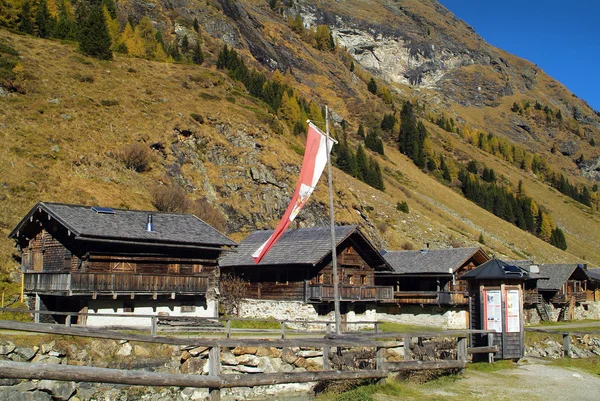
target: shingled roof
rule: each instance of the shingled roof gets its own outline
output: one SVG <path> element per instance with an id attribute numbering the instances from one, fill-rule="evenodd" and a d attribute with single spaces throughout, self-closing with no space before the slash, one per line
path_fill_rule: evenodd
<path id="1" fill-rule="evenodd" d="M 428 249 L 416 251 L 390 251 L 384 254 L 384 257 L 393 269 L 395 273 L 402 274 L 415 274 L 420 275 L 443 274 L 448 275 L 452 274 L 464 264 L 472 257 L 480 257 L 482 263 L 490 259 L 481 248 L 473 247 L 469 248 L 460 248 L 438 249 L 434 250 Z"/>
<path id="2" fill-rule="evenodd" d="M 258 265 L 316 265 L 331 254 L 331 234 L 330 227 L 317 227 L 313 228 L 288 229 L 265 256 Z M 392 270 L 379 253 L 360 231 L 356 225 L 348 226 L 336 226 L 334 230 L 336 246 L 349 239 L 359 255 L 375 269 Z M 252 232 L 248 237 L 241 241 L 236 251 L 223 256 L 218 264 L 222 267 L 242 267 L 255 266 L 252 255 L 272 234 L 274 230 L 262 230 Z"/>
<path id="3" fill-rule="evenodd" d="M 236 243 L 202 220 L 191 214 L 178 214 L 147 211 L 116 209 L 111 209 L 114 213 L 99 213 L 89 206 L 44 202 L 38 202 L 9 235 L 10 239 L 27 229 L 29 223 L 38 218 L 48 218 L 44 214 L 55 219 L 73 234 L 76 239 L 96 240 L 100 242 L 106 240 L 128 242 L 156 243 L 214 247 L 235 246 Z M 146 226 L 148 215 L 153 215 L 154 231 L 146 231 Z"/>
<path id="4" fill-rule="evenodd" d="M 526 280 L 530 278 L 529 272 L 521 267 L 507 263 L 498 259 L 492 259 L 480 265 L 476 268 L 466 273 L 459 278 L 462 280 Z"/>
<path id="5" fill-rule="evenodd" d="M 600 282 L 600 268 L 591 268 L 586 271 L 586 273 L 591 280 Z"/>
<path id="6" fill-rule="evenodd" d="M 580 267 L 576 264 L 539 264 L 540 274 L 548 278 L 548 280 L 543 280 L 538 282 L 538 286 L 539 290 L 559 290 L 562 286 L 573 274 Z"/>

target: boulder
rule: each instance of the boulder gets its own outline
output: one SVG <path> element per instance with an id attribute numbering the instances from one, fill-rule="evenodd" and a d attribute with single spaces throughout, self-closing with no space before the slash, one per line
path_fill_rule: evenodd
<path id="1" fill-rule="evenodd" d="M 324 355 L 323 354 L 322 350 L 302 350 L 297 353 L 297 355 L 300 357 L 307 358 L 311 358 L 316 357 Z"/>
<path id="2" fill-rule="evenodd" d="M 182 364 L 180 368 L 180 372 L 186 374 L 203 374 L 205 366 L 208 364 L 208 360 L 199 358 L 189 358 Z"/>
<path id="3" fill-rule="evenodd" d="M 238 365 L 238 362 L 234 354 L 227 350 L 228 351 L 223 350 L 220 355 L 221 363 L 224 365 L 229 365 L 234 366 Z"/>
<path id="4" fill-rule="evenodd" d="M 27 347 L 19 347 L 14 350 L 14 354 L 15 354 L 19 357 L 20 361 L 28 361 L 32 359 L 37 353 L 39 349 L 37 346 L 35 346 L 31 348 Z M 12 359 L 15 360 L 17 359 Z"/>
<path id="5" fill-rule="evenodd" d="M 298 356 L 288 347 L 286 347 L 282 349 L 282 360 L 290 364 L 296 364 L 294 363 L 298 360 Z"/>
<path id="6" fill-rule="evenodd" d="M 117 355 L 120 356 L 124 356 L 126 357 L 131 356 L 133 348 L 129 342 L 122 344 L 120 349 L 117 351 Z"/>
<path id="7" fill-rule="evenodd" d="M 65 401 L 69 400 L 76 390 L 76 386 L 75 382 L 69 382 L 49 380 L 41 380 L 38 384 L 38 389 L 43 390 L 49 392 L 54 400 Z"/>
<path id="8" fill-rule="evenodd" d="M 188 351 L 191 356 L 196 357 L 200 355 L 208 355 L 209 349 L 208 347 L 197 347 Z"/>
<path id="9" fill-rule="evenodd" d="M 7 342 L 0 345 L 0 355 L 7 355 L 11 353 L 15 350 L 16 347 L 15 344 L 10 341 L 7 341 Z"/>
<path id="10" fill-rule="evenodd" d="M 253 355 L 246 354 L 238 356 L 237 355 L 236 359 L 240 365 L 252 366 L 254 367 L 258 366 L 260 360 L 258 356 Z"/>
<path id="11" fill-rule="evenodd" d="M 209 395 L 208 389 L 193 388 L 189 387 L 183 389 L 179 394 L 182 400 L 183 401 L 198 401 L 207 399 Z"/>
<path id="12" fill-rule="evenodd" d="M 10 389 L 0 389 L 0 399 L 4 400 L 17 401 L 52 401 L 52 396 L 47 393 L 42 391 L 26 392 L 22 392 Z"/>
<path id="13" fill-rule="evenodd" d="M 240 355 L 247 354 L 251 354 L 253 355 L 257 353 L 258 349 L 258 347 L 237 347 L 232 350 L 233 354 L 237 356 Z"/>
<path id="14" fill-rule="evenodd" d="M 147 348 L 143 346 L 136 344 L 133 348 L 133 352 L 136 356 L 141 357 L 149 357 L 152 355 L 151 351 Z"/>

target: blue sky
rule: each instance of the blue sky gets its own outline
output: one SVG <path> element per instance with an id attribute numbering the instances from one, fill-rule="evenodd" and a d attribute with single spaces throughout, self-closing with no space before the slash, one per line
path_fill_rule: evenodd
<path id="1" fill-rule="evenodd" d="M 492 45 L 535 63 L 548 74 L 563 84 L 578 97 L 584 99 L 596 110 L 600 110 L 600 0 L 573 0 L 569 1 L 547 0 L 438 0 L 448 9 L 460 19 L 472 26 L 479 35 Z"/>

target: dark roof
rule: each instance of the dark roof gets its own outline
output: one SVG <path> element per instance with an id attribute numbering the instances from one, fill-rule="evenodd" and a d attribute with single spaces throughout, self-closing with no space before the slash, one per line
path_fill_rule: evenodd
<path id="1" fill-rule="evenodd" d="M 291 265 L 295 264 L 306 265 L 316 265 L 331 254 L 331 234 L 330 227 L 317 227 L 313 228 L 287 229 L 258 265 L 262 266 L 269 265 Z M 358 254 L 374 268 L 379 269 L 392 270 L 372 245 L 354 224 L 348 226 L 335 226 L 335 235 L 336 247 L 349 238 Z M 252 255 L 272 234 L 274 230 L 262 230 L 252 232 L 248 237 L 241 241 L 236 251 L 222 256 L 219 263 L 220 267 L 234 267 L 255 266 Z"/>
<path id="2" fill-rule="evenodd" d="M 538 288 L 541 290 L 559 290 L 566 281 L 567 281 L 579 266 L 576 264 L 540 264 L 539 266 L 541 275 L 548 277 L 548 280 L 543 280 L 538 283 Z"/>
<path id="3" fill-rule="evenodd" d="M 384 254 L 384 257 L 393 269 L 395 273 L 408 274 L 449 274 L 453 273 L 480 251 L 483 259 L 488 260 L 489 258 L 481 248 L 472 247 L 470 248 L 455 248 L 430 250 L 408 251 L 390 251 Z"/>
<path id="4" fill-rule="evenodd" d="M 590 279 L 591 279 L 595 281 L 600 281 L 600 268 L 588 268 L 586 271 L 586 273 Z"/>
<path id="5" fill-rule="evenodd" d="M 15 237 L 20 230 L 26 229 L 31 219 L 40 218 L 39 213 L 45 213 L 55 219 L 74 235 L 75 239 L 114 240 L 129 242 L 176 244 L 196 246 L 235 246 L 236 243 L 194 215 L 188 214 L 177 214 L 152 211 L 146 211 L 115 209 L 113 214 L 95 212 L 90 206 L 55 203 L 38 202 L 9 235 L 9 237 Z M 153 217 L 154 231 L 150 232 L 146 231 L 147 217 L 150 213 Z"/>
<path id="6" fill-rule="evenodd" d="M 529 273 L 521 267 L 509 264 L 498 259 L 492 259 L 482 264 L 473 270 L 466 273 L 460 277 L 460 279 L 469 280 L 526 280 L 530 278 Z"/>

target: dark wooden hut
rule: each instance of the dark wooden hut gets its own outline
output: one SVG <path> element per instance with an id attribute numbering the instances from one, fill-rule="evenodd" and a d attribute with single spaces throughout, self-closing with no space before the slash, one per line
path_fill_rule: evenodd
<path id="1" fill-rule="evenodd" d="M 524 354 L 524 328 L 523 295 L 524 282 L 530 279 L 529 273 L 523 268 L 509 264 L 497 259 L 492 259 L 460 277 L 468 282 L 469 295 L 470 329 L 496 330 L 493 345 L 499 346 L 499 352 L 494 356 L 498 359 L 520 359 Z M 473 346 L 487 346 L 487 335 L 472 335 L 471 342 Z"/>
<path id="2" fill-rule="evenodd" d="M 127 210 L 43 202 L 38 202 L 8 236 L 14 239 L 21 254 L 24 292 L 37 300 L 35 307 L 54 311 L 87 312 L 163 313 L 172 315 L 190 313 L 197 315 L 215 316 L 217 312 L 214 290 L 218 285 L 218 259 L 222 252 L 237 244 L 193 215 Z M 110 319 L 96 319 L 100 323 Z M 59 321 L 65 317 L 55 316 Z M 85 318 L 78 323 L 87 323 Z"/>
<path id="3" fill-rule="evenodd" d="M 237 252 L 228 253 L 219 260 L 222 272 L 231 272 L 238 276 L 243 277 L 247 284 L 246 297 L 250 299 L 285 301 L 299 301 L 315 305 L 322 315 L 331 311 L 333 298 L 333 284 L 331 234 L 329 227 L 288 229 L 259 264 L 255 264 L 251 254 L 271 236 L 272 230 L 256 231 L 240 242 Z M 341 306 L 350 302 L 356 305 L 392 299 L 393 295 L 392 288 L 388 286 L 379 286 L 375 284 L 375 271 L 392 271 L 385 260 L 356 226 L 336 226 L 335 236 Z"/>
<path id="4" fill-rule="evenodd" d="M 376 272 L 376 283 L 380 285 L 390 285 L 394 287 L 394 300 L 399 304 L 466 305 L 468 301 L 466 283 L 458 280 L 461 276 L 490 259 L 488 255 L 481 248 L 473 247 L 470 248 L 428 249 L 414 251 L 386 251 L 383 256 L 393 270 Z"/>

